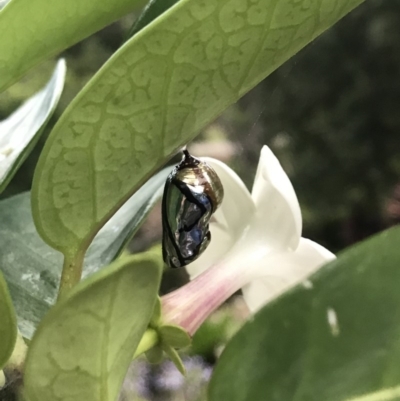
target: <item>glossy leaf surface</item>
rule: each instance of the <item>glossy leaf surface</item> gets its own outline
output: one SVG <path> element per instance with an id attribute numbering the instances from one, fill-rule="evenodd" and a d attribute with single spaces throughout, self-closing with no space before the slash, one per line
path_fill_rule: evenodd
<path id="1" fill-rule="evenodd" d="M 0 122 L 0 192 L 3 191 L 22 163 L 27 157 L 39 138 L 43 128 L 51 116 L 56 107 L 64 86 L 66 67 L 64 59 L 60 59 L 57 64 L 52 76 L 47 85 L 40 91 L 34 95 L 24 103 L 11 115 L 7 119 Z"/>
<path id="2" fill-rule="evenodd" d="M 252 2 L 241 0 L 182 0 L 125 43 L 92 79 L 70 105 L 55 127 L 41 155 L 33 184 L 33 205 L 35 221 L 41 235 L 49 245 L 73 257 L 87 247 L 91 239 L 114 211 L 160 166 L 228 106 L 233 103 L 286 60 L 362 1 L 352 0 L 294 2 L 287 0 L 259 0 Z"/>
<path id="3" fill-rule="evenodd" d="M 143 4 L 143 0 L 116 0 L 111 2 L 103 0 L 70 0 L 66 2 L 55 2 L 44 0 L 13 0 L 1 11 L 0 18 L 0 43 L 0 92 L 20 78 L 23 74 L 36 65 L 104 27 Z"/>
<path id="4" fill-rule="evenodd" d="M 400 240 L 400 228 L 393 228 L 341 253 L 338 258 L 310 277 L 307 282 L 293 289 L 262 309 L 255 317 L 242 328 L 225 349 L 215 370 L 210 387 L 210 401 L 228 400 L 233 401 L 309 401 L 313 400 L 336 401 L 375 401 L 398 400 L 400 384 L 398 363 L 400 356 L 399 318 L 400 314 L 400 254 L 398 247 Z"/>
<path id="5" fill-rule="evenodd" d="M 0 255 L 0 268 L 3 272 L 8 283 L 18 317 L 19 328 L 24 337 L 31 338 L 36 327 L 46 312 L 56 299 L 58 285 L 62 264 L 62 255 L 44 243 L 36 231 L 32 218 L 30 204 L 30 193 L 25 193 L 0 202 L 0 247 L 2 251 Z M 171 169 L 167 168 L 157 174 L 129 199 L 126 203 L 100 231 L 89 248 L 84 265 L 84 276 L 95 272 L 112 261 L 122 250 L 127 239 L 133 235 L 140 226 L 147 214 L 162 195 L 162 190 L 165 180 Z"/>
<path id="6" fill-rule="evenodd" d="M 0 0 L 0 11 L 8 4 L 10 0 Z"/>
<path id="7" fill-rule="evenodd" d="M 5 281 L 0 270 L 0 340 L 0 371 L 11 355 L 14 348 L 15 343 L 17 334 L 17 328 L 15 312 L 12 303 L 8 289 Z"/>
<path id="8" fill-rule="evenodd" d="M 115 400 L 133 355 L 150 320 L 156 299 L 161 277 L 161 269 L 160 262 L 143 254 L 121 259 L 77 285 L 66 298 L 57 303 L 43 319 L 30 345 L 25 366 L 24 382 L 27 398 L 31 401 L 70 401 L 101 401 Z"/>

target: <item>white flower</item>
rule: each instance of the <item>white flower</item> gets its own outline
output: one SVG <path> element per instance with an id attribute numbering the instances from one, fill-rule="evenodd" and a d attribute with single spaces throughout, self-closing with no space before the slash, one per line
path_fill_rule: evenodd
<path id="1" fill-rule="evenodd" d="M 253 312 L 295 285 L 303 281 L 325 263 L 335 258 L 331 252 L 316 243 L 301 237 L 302 223 L 300 207 L 292 185 L 277 159 L 268 147 L 263 146 L 251 195 L 241 180 L 227 165 L 217 160 L 209 158 L 201 158 L 214 168 L 219 176 L 224 187 L 225 196 L 210 225 L 211 243 L 204 253 L 194 262 L 186 267 L 193 281 L 188 285 L 162 298 L 165 317 L 179 325 L 193 333 L 210 312 L 241 287 L 246 304 Z"/>

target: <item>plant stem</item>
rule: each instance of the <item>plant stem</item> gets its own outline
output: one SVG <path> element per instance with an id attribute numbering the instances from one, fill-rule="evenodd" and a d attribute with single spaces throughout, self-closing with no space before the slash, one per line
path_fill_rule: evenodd
<path id="1" fill-rule="evenodd" d="M 58 295 L 58 300 L 62 299 L 68 291 L 74 287 L 79 282 L 81 278 L 84 258 L 84 253 L 80 252 L 72 257 L 65 255 L 64 258 L 63 268 L 60 283 Z"/>
<path id="2" fill-rule="evenodd" d="M 11 356 L 8 361 L 4 369 L 6 371 L 11 369 L 14 370 L 22 370 L 28 348 L 21 334 L 18 332 L 16 341 L 14 349 Z"/>
<path id="3" fill-rule="evenodd" d="M 159 340 L 158 334 L 156 330 L 149 328 L 148 328 L 144 334 L 137 348 L 133 357 L 133 359 L 135 359 L 140 355 L 144 353 L 152 348 L 156 345 L 158 344 Z"/>
<path id="4" fill-rule="evenodd" d="M 3 370 L 0 370 L 0 390 L 5 386 L 6 382 L 6 380 Z"/>

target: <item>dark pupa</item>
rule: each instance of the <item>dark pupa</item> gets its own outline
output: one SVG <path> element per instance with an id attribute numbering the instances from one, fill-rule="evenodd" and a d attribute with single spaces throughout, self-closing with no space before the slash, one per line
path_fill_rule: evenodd
<path id="1" fill-rule="evenodd" d="M 224 193 L 222 184 L 214 169 L 206 163 L 190 155 L 188 151 L 184 150 L 184 157 L 180 164 L 175 167 L 166 180 L 162 203 L 163 240 L 162 245 L 164 262 L 170 267 L 182 267 L 192 262 L 202 254 L 211 241 L 211 235 L 209 229 L 209 222 L 212 215 L 222 203 Z"/>

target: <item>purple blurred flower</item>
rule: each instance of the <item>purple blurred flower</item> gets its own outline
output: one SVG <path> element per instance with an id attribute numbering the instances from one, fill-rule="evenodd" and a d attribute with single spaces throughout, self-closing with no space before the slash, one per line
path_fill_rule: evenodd
<path id="1" fill-rule="evenodd" d="M 212 367 L 204 362 L 204 360 L 199 356 L 194 356 L 192 357 L 184 357 L 183 362 L 186 369 L 186 377 L 183 377 L 171 361 L 165 361 L 161 366 L 160 372 L 155 379 L 156 386 L 161 391 L 172 393 L 179 392 L 185 395 L 185 400 L 189 401 L 199 399 L 200 395 L 204 392 L 205 386 L 208 382 L 211 376 L 212 371 Z"/>
<path id="2" fill-rule="evenodd" d="M 150 400 L 151 398 L 151 392 L 149 388 L 150 371 L 150 367 L 148 363 L 144 360 L 137 360 L 130 364 L 129 368 L 122 388 L 123 394 L 127 395 L 126 399 L 132 399 L 131 395 L 138 396 L 142 398 Z"/>

